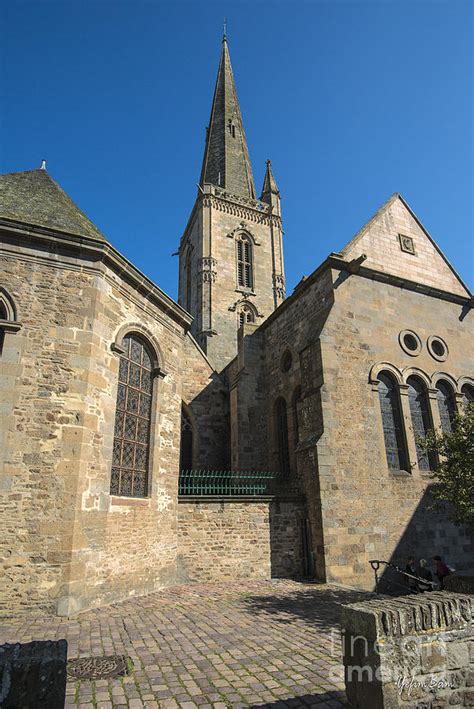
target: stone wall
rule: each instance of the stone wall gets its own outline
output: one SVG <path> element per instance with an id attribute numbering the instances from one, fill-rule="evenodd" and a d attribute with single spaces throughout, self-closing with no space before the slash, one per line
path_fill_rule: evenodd
<path id="1" fill-rule="evenodd" d="M 227 444 L 226 389 L 194 342 L 186 334 L 186 315 L 152 284 L 139 275 L 140 287 L 133 281 L 133 268 L 123 258 L 118 269 L 107 255 L 108 246 L 100 245 L 101 253 L 57 239 L 54 244 L 29 237 L 20 242 L 7 233 L 2 248 L 2 285 L 14 301 L 21 327 L 18 332 L 7 332 L 0 358 L 2 397 L 0 437 L 1 570 L 0 607 L 3 613 L 37 610 L 70 615 L 84 608 L 113 602 L 150 591 L 176 581 L 177 532 L 176 527 L 182 400 L 194 408 L 201 427 L 195 465 L 224 467 Z M 110 495 L 110 486 L 118 375 L 120 339 L 129 332 L 138 333 L 148 341 L 157 363 L 152 406 L 148 497 L 138 498 Z"/>
<path id="2" fill-rule="evenodd" d="M 304 570 L 302 527 L 304 509 L 299 501 L 277 501 L 257 499 L 209 499 L 205 500 L 181 498 L 178 505 L 178 575 L 181 581 L 213 582 L 230 581 L 241 579 L 267 579 L 273 577 L 297 577 L 302 575 Z"/>
<path id="3" fill-rule="evenodd" d="M 349 703 L 355 709 L 413 709 L 417 707 L 466 707 L 474 705 L 474 634 L 473 621 L 474 601 L 466 596 L 441 592 L 436 592 L 399 599 L 380 598 L 342 607 L 343 644 L 346 688 Z"/>
<path id="4" fill-rule="evenodd" d="M 278 465 L 278 445 L 274 407 L 279 396 L 286 400 L 291 468 L 307 497 L 317 578 L 351 586 L 373 588 L 373 577 L 368 559 L 378 558 L 404 565 L 409 554 L 430 560 L 438 553 L 457 569 L 466 568 L 474 550 L 471 533 L 450 523 L 447 515 L 431 510 L 430 476 L 418 469 L 406 384 L 400 386 L 410 470 L 395 473 L 388 470 L 376 378 L 372 380 L 374 368 L 384 362 L 397 369 L 401 382 L 414 373 L 426 379 L 433 426 L 440 425 L 435 385 L 437 378 L 444 377 L 456 387 L 473 373 L 470 358 L 473 329 L 472 316 L 466 315 L 461 302 L 401 287 L 399 283 L 374 279 L 368 269 L 362 276 L 347 269 L 330 268 L 330 261 L 297 287 L 294 294 L 253 334 L 248 334 L 245 339 L 255 339 L 255 350 L 260 349 L 260 356 L 253 355 L 253 366 L 239 376 L 238 363 L 248 344 L 240 348 L 238 358 L 228 368 L 236 381 L 235 403 L 253 389 L 264 404 L 260 409 L 261 425 L 245 428 L 245 412 L 231 404 L 233 456 L 237 461 L 242 449 L 235 432 L 245 431 L 244 443 L 248 450 L 259 448 L 262 431 L 266 430 L 266 459 L 263 466 L 271 469 Z M 406 328 L 415 331 L 422 343 L 422 350 L 415 358 L 401 348 L 398 335 Z M 434 334 L 445 339 L 449 352 L 445 362 L 439 362 L 428 352 L 427 339 Z M 284 353 L 291 353 L 291 366 L 286 372 L 281 364 Z M 301 388 L 301 398 L 295 402 L 295 393 Z M 459 392 L 456 401 L 461 405 Z"/>

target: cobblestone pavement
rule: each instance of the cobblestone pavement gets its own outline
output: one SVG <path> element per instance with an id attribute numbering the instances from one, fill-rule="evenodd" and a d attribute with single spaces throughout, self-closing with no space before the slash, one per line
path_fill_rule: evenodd
<path id="1" fill-rule="evenodd" d="M 323 585 L 301 583 L 284 580 L 212 585 L 178 586 L 102 609 L 86 612 L 72 620 L 48 617 L 11 620 L 0 627 L 1 642 L 23 642 L 46 639 L 66 639 L 68 643 L 68 658 L 125 654 L 133 661 L 133 671 L 127 676 L 110 680 L 68 681 L 66 706 L 87 709 L 178 707 L 185 709 L 264 707 L 270 708 L 299 707 L 335 708 L 346 706 L 342 671 L 339 621 L 340 605 L 361 598 L 362 594 Z"/>

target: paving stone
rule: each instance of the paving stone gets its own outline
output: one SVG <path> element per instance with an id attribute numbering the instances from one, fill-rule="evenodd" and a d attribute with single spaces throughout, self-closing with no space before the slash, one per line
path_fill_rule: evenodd
<path id="1" fill-rule="evenodd" d="M 134 672 L 129 676 L 107 680 L 72 682 L 67 684 L 67 706 L 85 709 L 94 705 L 93 686 L 98 709 L 120 708 L 173 709 L 180 707 L 217 708 L 270 706 L 275 709 L 291 706 L 346 706 L 342 678 L 340 685 L 334 678 L 335 668 L 342 672 L 339 619 L 340 605 L 361 599 L 364 595 L 320 585 L 282 581 L 278 583 L 249 581 L 241 584 L 197 584 L 169 589 L 109 607 L 83 613 L 76 619 L 42 617 L 29 621 L 24 618 L 10 620 L 0 627 L 5 642 L 27 642 L 48 637 L 63 637 L 69 641 L 69 657 L 104 653 L 104 648 L 111 648 L 108 652 L 128 655 L 134 662 Z"/>

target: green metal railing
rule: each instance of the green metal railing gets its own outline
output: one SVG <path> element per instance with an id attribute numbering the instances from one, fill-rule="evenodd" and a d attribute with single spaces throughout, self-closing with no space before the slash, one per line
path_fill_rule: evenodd
<path id="1" fill-rule="evenodd" d="M 185 470 L 180 472 L 179 481 L 179 496 L 266 496 L 298 491 L 296 484 L 287 473 L 262 471 L 219 471 L 197 470 Z"/>

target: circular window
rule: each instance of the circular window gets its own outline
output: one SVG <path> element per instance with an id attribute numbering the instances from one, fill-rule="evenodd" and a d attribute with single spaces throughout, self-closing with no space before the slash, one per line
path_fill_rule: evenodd
<path id="1" fill-rule="evenodd" d="M 281 361 L 281 370 L 284 372 L 288 372 L 290 369 L 292 365 L 292 355 L 290 351 L 286 350 L 283 355 Z"/>
<path id="2" fill-rule="evenodd" d="M 399 341 L 400 345 L 404 351 L 408 354 L 412 356 L 416 356 L 421 353 L 422 345 L 421 340 L 415 332 L 408 330 L 402 330 L 399 335 Z"/>
<path id="3" fill-rule="evenodd" d="M 447 358 L 449 351 L 447 346 L 443 339 L 437 336 L 432 336 L 428 338 L 427 345 L 429 351 L 432 357 L 439 361 L 443 361 Z"/>

